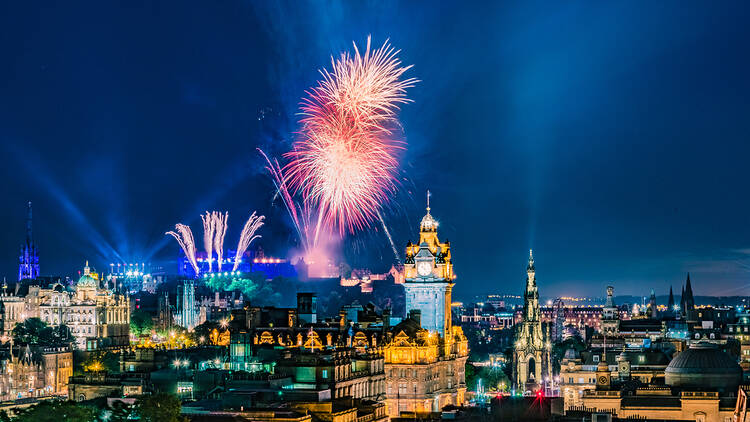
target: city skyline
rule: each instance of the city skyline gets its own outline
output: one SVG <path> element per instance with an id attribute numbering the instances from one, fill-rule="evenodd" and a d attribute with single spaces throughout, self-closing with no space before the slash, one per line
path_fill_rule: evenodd
<path id="1" fill-rule="evenodd" d="M 534 248 L 541 296 L 600 294 L 610 284 L 618 294 L 639 294 L 654 288 L 659 296 L 681 285 L 690 271 L 697 295 L 743 295 L 746 291 L 750 266 L 750 202 L 743 193 L 748 180 L 742 159 L 748 154 L 748 60 L 744 51 L 748 6 L 738 2 L 709 7 L 696 2 L 682 9 L 635 5 L 545 5 L 545 15 L 534 13 L 539 4 L 491 5 L 483 16 L 442 5 L 430 9 L 419 4 L 341 5 L 325 11 L 307 3 L 291 9 L 269 4 L 218 6 L 205 15 L 197 5 L 124 10 L 105 4 L 36 10 L 28 5 L 4 4 L 1 38 L 10 66 L 0 70 L 4 94 L 0 101 L 0 129 L 4 206 L 0 213 L 7 226 L 0 238 L 0 275 L 13 279 L 24 234 L 27 201 L 34 202 L 34 234 L 42 275 L 74 275 L 87 259 L 101 266 L 117 260 L 169 262 L 179 251 L 163 234 L 179 221 L 197 227 L 201 211 L 229 210 L 231 239 L 253 209 L 267 217 L 260 244 L 273 254 L 285 254 L 296 242 L 282 204 L 272 201 L 272 186 L 256 147 L 280 156 L 293 139 L 298 101 L 333 56 L 372 35 L 375 45 L 389 39 L 419 81 L 399 115 L 407 147 L 400 158 L 403 180 L 385 218 L 398 250 L 415 237 L 425 206 L 424 192 L 430 188 L 432 213 L 440 223 L 440 238 L 451 240 L 456 268 L 456 294 L 463 297 L 488 293 L 521 293 L 528 249 Z M 393 259 L 390 246 L 377 224 L 347 239 L 341 246 L 355 266 L 388 267 Z M 135 21 L 143 31 L 127 32 Z"/>

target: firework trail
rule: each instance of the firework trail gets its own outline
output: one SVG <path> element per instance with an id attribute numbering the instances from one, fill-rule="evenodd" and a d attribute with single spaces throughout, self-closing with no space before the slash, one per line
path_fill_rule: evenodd
<path id="1" fill-rule="evenodd" d="M 383 230 L 389 242 L 391 247 L 394 254 L 395 259 L 398 265 L 401 265 L 401 261 L 396 247 L 393 241 L 389 231 L 382 216 L 378 210 L 376 210 L 377 217 L 378 217 L 382 225 Z"/>
<path id="2" fill-rule="evenodd" d="M 204 241 L 204 247 L 206 251 L 209 265 L 208 269 L 209 273 L 212 271 L 212 265 L 213 247 L 215 227 L 213 218 L 210 212 L 206 211 L 205 215 L 201 215 L 204 231 L 203 237 Z"/>
<path id="3" fill-rule="evenodd" d="M 194 269 L 196 276 L 199 274 L 199 269 L 196 260 L 196 248 L 192 232 L 189 226 L 182 224 L 175 224 L 175 231 L 169 231 L 164 234 L 169 235 L 174 237 L 182 248 L 188 260 Z"/>
<path id="4" fill-rule="evenodd" d="M 363 55 L 354 44 L 354 54 L 342 53 L 337 60 L 332 57 L 332 68 L 321 70 L 322 79 L 316 87 L 311 88 L 301 103 L 300 140 L 295 142 L 293 150 L 284 155 L 290 160 L 279 178 L 295 192 L 302 194 L 304 209 L 313 209 L 318 213 L 313 246 L 316 242 L 322 226 L 337 228 L 342 235 L 347 229 L 351 232 L 368 226 L 377 216 L 381 204 L 386 202 L 396 187 L 397 153 L 404 146 L 391 136 L 391 130 L 399 125 L 395 115 L 401 104 L 411 102 L 406 96 L 406 89 L 412 87 L 418 81 L 413 78 L 400 80 L 402 75 L 412 66 L 403 66 L 397 56 L 399 51 L 393 49 L 387 41 L 379 48 L 372 51 L 369 37 Z"/>
<path id="5" fill-rule="evenodd" d="M 258 147 L 259 152 L 267 162 L 266 168 L 270 174 L 276 190 L 274 197 L 278 196 L 281 197 L 282 201 L 290 216 L 297 232 L 302 246 L 307 253 L 311 250 L 311 246 L 308 240 L 309 214 L 302 209 L 294 200 L 289 191 L 283 172 L 276 159 L 272 160 Z"/>
<path id="6" fill-rule="evenodd" d="M 223 213 L 214 211 L 212 214 L 212 220 L 214 227 L 215 234 L 214 237 L 214 248 L 217 255 L 218 267 L 218 271 L 222 271 L 223 249 L 224 238 L 227 230 L 228 212 Z"/>
<path id="7" fill-rule="evenodd" d="M 253 240 L 262 236 L 254 234 L 264 223 L 265 216 L 257 216 L 254 211 L 245 224 L 240 237 L 238 244 L 234 261 L 233 271 L 237 271 L 242 256 Z"/>

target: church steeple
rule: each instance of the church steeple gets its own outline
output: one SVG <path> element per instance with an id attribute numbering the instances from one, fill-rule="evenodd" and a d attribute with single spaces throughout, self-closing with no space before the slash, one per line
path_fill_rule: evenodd
<path id="1" fill-rule="evenodd" d="M 673 314 L 674 312 L 674 307 L 675 303 L 674 298 L 672 286 L 670 284 L 669 298 L 668 296 L 667 313 L 669 314 Z"/>
<path id="2" fill-rule="evenodd" d="M 33 243 L 32 224 L 32 203 L 30 200 L 28 203 L 27 215 L 26 230 L 26 241 L 27 245 L 32 245 Z"/>
<path id="3" fill-rule="evenodd" d="M 19 273 L 18 280 L 29 279 L 36 279 L 39 275 L 39 260 L 36 247 L 33 242 L 32 221 L 32 204 L 30 200 L 27 205 L 26 236 L 25 242 L 21 247 L 19 258 Z"/>
<path id="4" fill-rule="evenodd" d="M 684 288 L 683 301 L 683 308 L 682 312 L 685 317 L 689 321 L 695 321 L 695 305 L 692 287 L 689 273 L 688 272 L 686 283 Z"/>

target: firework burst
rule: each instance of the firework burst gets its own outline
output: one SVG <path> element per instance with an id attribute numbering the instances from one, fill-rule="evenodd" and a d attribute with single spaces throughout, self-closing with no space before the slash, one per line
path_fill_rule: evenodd
<path id="1" fill-rule="evenodd" d="M 175 231 L 166 232 L 165 234 L 173 236 L 178 242 L 194 270 L 196 275 L 200 272 L 196 260 L 196 250 L 194 238 L 191 230 L 189 226 L 182 224 L 175 224 Z"/>
<path id="2" fill-rule="evenodd" d="M 206 251 L 209 267 L 208 271 L 211 272 L 212 270 L 212 265 L 213 247 L 215 230 L 214 219 L 212 218 L 212 214 L 206 211 L 205 215 L 201 215 L 204 231 L 204 247 Z"/>
<path id="3" fill-rule="evenodd" d="M 354 44 L 354 54 L 344 53 L 337 59 L 332 58 L 332 69 L 320 71 L 323 78 L 316 87 L 310 89 L 301 104 L 300 139 L 286 156 L 290 161 L 279 179 L 302 195 L 304 208 L 318 213 L 313 244 L 317 242 L 322 225 L 337 229 L 342 235 L 347 229 L 351 232 L 366 227 L 377 217 L 379 209 L 395 189 L 398 163 L 397 152 L 403 147 L 401 142 L 393 138 L 392 130 L 399 125 L 395 115 L 400 105 L 411 101 L 406 96 L 406 90 L 418 81 L 412 78 L 401 80 L 402 75 L 412 66 L 403 66 L 397 56 L 398 52 L 386 41 L 379 49 L 371 50 L 370 37 L 363 55 Z"/>
<path id="4" fill-rule="evenodd" d="M 233 271 L 237 270 L 241 261 L 242 256 L 252 242 L 252 241 L 262 236 L 254 234 L 264 223 L 265 216 L 257 216 L 254 211 L 245 224 L 242 231 L 238 244 L 234 261 Z"/>
<path id="5" fill-rule="evenodd" d="M 214 246 L 217 256 L 217 261 L 218 271 L 222 271 L 223 251 L 223 245 L 228 223 L 228 212 L 223 213 L 214 211 L 212 214 L 212 223 L 214 226 Z"/>

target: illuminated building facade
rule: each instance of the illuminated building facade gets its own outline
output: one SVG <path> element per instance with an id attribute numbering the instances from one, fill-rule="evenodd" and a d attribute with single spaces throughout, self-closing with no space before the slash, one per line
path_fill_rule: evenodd
<path id="1" fill-rule="evenodd" d="M 57 347 L 32 348 L 26 345 L 25 347 L 13 347 L 3 351 L 0 360 L 0 400 L 5 401 L 27 398 L 51 396 L 68 395 L 68 380 L 73 374 L 73 357 L 69 346 Z"/>
<path id="2" fill-rule="evenodd" d="M 410 310 L 417 309 L 421 311 L 421 324 L 423 328 L 444 337 L 451 332 L 451 293 L 454 277 L 449 242 L 441 243 L 437 236 L 437 223 L 430 213 L 430 208 L 428 202 L 427 213 L 421 221 L 419 242 L 415 246 L 408 242 L 404 266 L 405 278 L 404 284 L 406 309 L 407 315 Z"/>
<path id="3" fill-rule="evenodd" d="M 58 283 L 47 286 L 28 284 L 18 284 L 12 294 L 5 289 L 1 299 L 0 318 L 5 335 L 9 336 L 12 329 L 16 324 L 28 318 L 36 317 L 53 326 L 64 324 L 68 327 L 75 339 L 75 345 L 80 350 L 92 350 L 102 347 L 129 345 L 129 330 L 130 308 L 128 295 L 123 293 L 115 286 L 102 286 L 98 273 L 91 270 L 87 262 L 82 275 L 76 284 L 70 288 Z"/>
<path id="4" fill-rule="evenodd" d="M 520 391 L 535 391 L 543 387 L 545 379 L 551 381 L 551 363 L 550 358 L 551 344 L 547 334 L 543 332 L 539 304 L 539 297 L 535 274 L 535 266 L 531 250 L 527 267 L 526 289 L 524 295 L 524 301 L 523 320 L 515 326 L 517 330 L 514 342 L 513 363 L 513 383 L 515 388 Z"/>
<path id="5" fill-rule="evenodd" d="M 561 363 L 559 378 L 559 388 L 566 409 L 582 406 L 584 392 L 597 389 L 597 372 L 601 375 L 601 364 L 605 363 L 610 379 L 622 381 L 634 380 L 641 384 L 664 384 L 664 372 L 670 361 L 669 357 L 661 350 L 653 349 L 628 349 L 620 351 L 599 349 L 592 349 L 579 352 L 571 348 L 566 351 Z"/>
<path id="6" fill-rule="evenodd" d="M 614 305 L 613 294 L 614 287 L 608 285 L 607 290 L 607 297 L 605 305 L 602 310 L 601 325 L 601 330 L 604 335 L 609 336 L 617 335 L 619 328 L 619 315 L 618 308 Z"/>
<path id="7" fill-rule="evenodd" d="M 175 316 L 176 324 L 186 329 L 191 330 L 198 325 L 198 315 L 195 300 L 195 282 L 192 280 L 184 280 L 178 290 L 177 299 L 178 310 Z"/>
<path id="8" fill-rule="evenodd" d="M 28 211 L 26 226 L 26 242 L 22 245 L 19 257 L 19 271 L 18 280 L 31 279 L 35 279 L 40 276 L 39 267 L 39 259 L 37 249 L 33 241 L 32 230 L 32 203 L 28 202 Z"/>
<path id="9" fill-rule="evenodd" d="M 619 419 L 664 420 L 687 420 L 707 422 L 724 422 L 733 420 L 738 400 L 737 395 L 739 386 L 742 382 L 742 371 L 735 358 L 709 343 L 692 344 L 689 349 L 676 353 L 663 371 L 664 376 L 663 381 L 653 382 L 643 382 L 635 379 L 635 371 L 614 373 L 603 376 L 597 371 L 597 378 L 595 388 L 584 391 L 581 408 L 591 412 L 606 412 Z"/>
<path id="10" fill-rule="evenodd" d="M 205 251 L 196 251 L 196 262 L 200 272 L 200 276 L 206 278 L 213 274 L 219 276 L 224 275 L 226 276 L 235 273 L 245 273 L 260 272 L 264 273 L 267 279 L 272 279 L 278 277 L 295 277 L 300 276 L 300 266 L 306 267 L 304 263 L 293 265 L 289 260 L 285 259 L 265 256 L 261 247 L 254 251 L 246 251 L 242 256 L 236 270 L 234 268 L 235 250 L 226 250 L 222 259 L 220 270 L 216 256 L 211 258 L 212 270 L 209 272 L 209 259 Z M 180 276 L 188 278 L 196 278 L 195 270 L 183 253 L 178 260 L 179 266 L 178 270 Z M 337 271 L 334 276 L 338 275 Z"/>
<path id="11" fill-rule="evenodd" d="M 451 291 L 454 279 L 449 242 L 441 243 L 437 236 L 437 223 L 431 215 L 428 202 L 427 213 L 421 221 L 419 243 L 415 245 L 408 242 L 404 266 L 406 306 L 409 316 L 390 331 L 392 336 L 385 348 L 386 394 L 390 417 L 397 417 L 403 412 L 413 412 L 417 413 L 438 412 L 446 405 L 463 405 L 465 400 L 465 363 L 468 357 L 468 343 L 461 328 L 452 326 L 451 301 Z"/>

